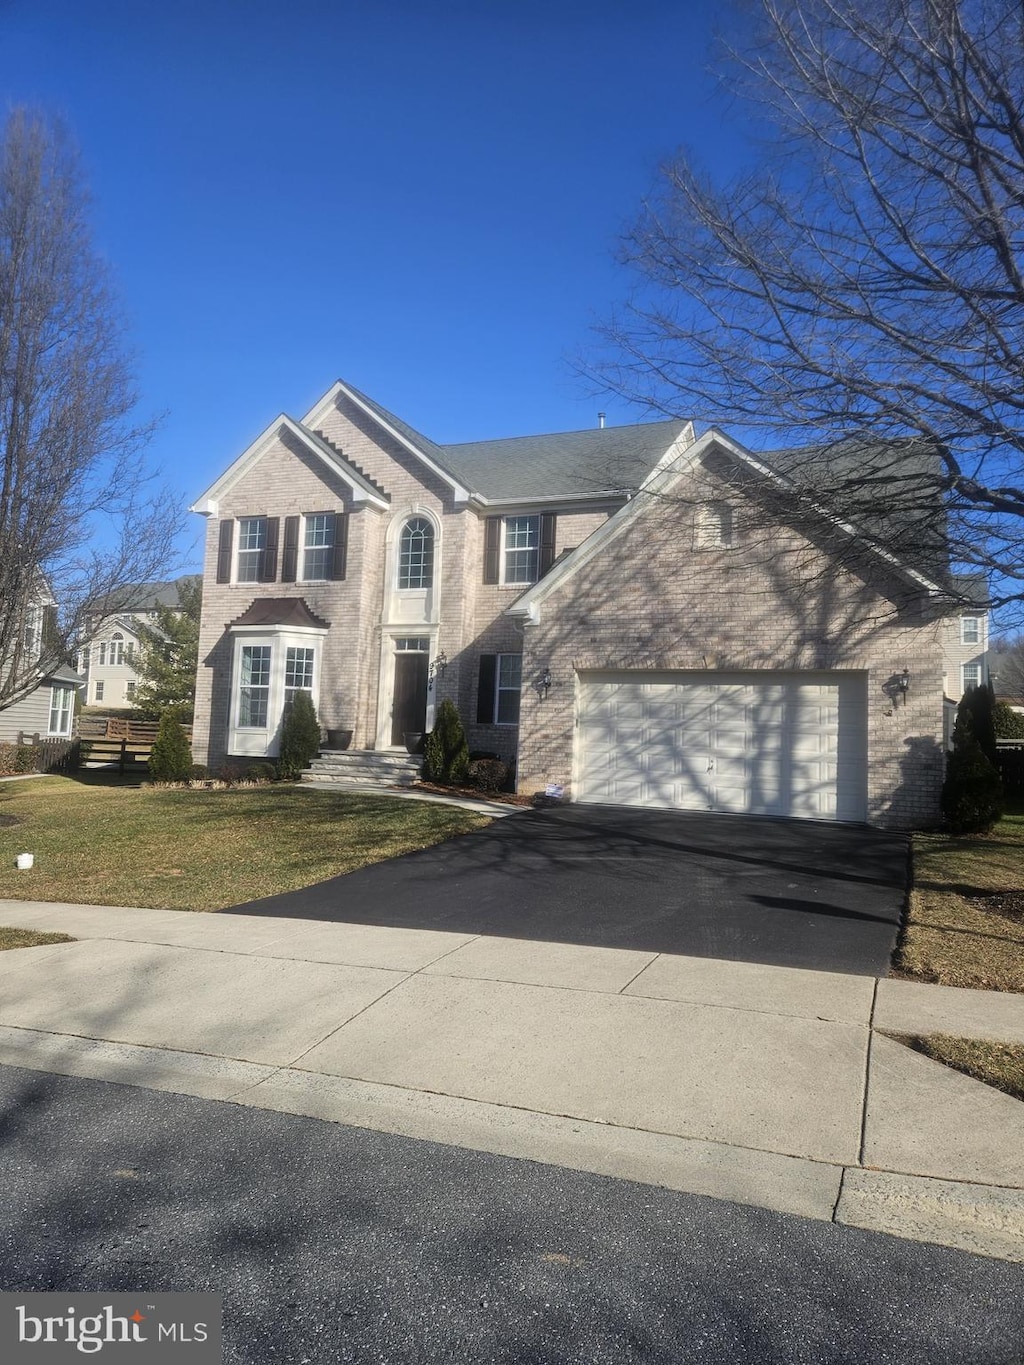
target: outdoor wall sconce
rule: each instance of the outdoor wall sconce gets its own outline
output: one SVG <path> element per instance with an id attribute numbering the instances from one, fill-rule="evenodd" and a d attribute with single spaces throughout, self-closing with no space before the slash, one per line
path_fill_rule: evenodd
<path id="1" fill-rule="evenodd" d="M 443 675 L 447 668 L 448 662 L 445 652 L 442 650 L 438 654 L 430 663 L 429 668 L 429 686 L 428 690 L 433 691 L 436 677 Z"/>
<path id="2" fill-rule="evenodd" d="M 908 669 L 904 668 L 897 680 L 899 691 L 902 694 L 904 707 L 906 705 L 907 695 L 910 684 L 910 677 Z"/>
<path id="3" fill-rule="evenodd" d="M 544 700 L 548 693 L 552 684 L 552 676 L 549 666 L 538 676 L 535 682 L 539 700 Z"/>

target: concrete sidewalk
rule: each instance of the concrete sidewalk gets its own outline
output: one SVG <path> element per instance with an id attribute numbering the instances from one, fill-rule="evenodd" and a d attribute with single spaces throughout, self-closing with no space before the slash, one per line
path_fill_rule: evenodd
<path id="1" fill-rule="evenodd" d="M 907 1049 L 874 1031 L 946 1032 L 1024 1043 L 1024 998 L 712 959 L 402 928 L 243 916 L 0 901 L 0 924 L 72 933 L 80 942 L 0 953 L 0 1063 L 227 1100 L 612 1175 L 1024 1261 L 1024 1105 Z"/>

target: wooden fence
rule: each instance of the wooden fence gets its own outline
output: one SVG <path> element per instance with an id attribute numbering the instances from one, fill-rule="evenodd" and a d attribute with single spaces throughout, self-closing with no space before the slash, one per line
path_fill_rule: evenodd
<path id="1" fill-rule="evenodd" d="M 144 772 L 159 729 L 158 723 L 112 717 L 82 718 L 79 725 L 82 764 L 91 767 L 117 768 L 120 774 Z M 191 744 L 192 727 L 186 724 L 183 728 Z"/>

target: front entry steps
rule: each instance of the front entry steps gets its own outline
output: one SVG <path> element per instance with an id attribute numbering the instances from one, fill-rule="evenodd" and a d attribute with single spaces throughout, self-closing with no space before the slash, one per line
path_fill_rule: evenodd
<path id="1" fill-rule="evenodd" d="M 370 750 L 354 751 L 322 750 L 300 777 L 303 782 L 329 783 L 341 786 L 389 787 L 398 786 L 411 787 L 420 776 L 423 758 L 402 753 Z"/>

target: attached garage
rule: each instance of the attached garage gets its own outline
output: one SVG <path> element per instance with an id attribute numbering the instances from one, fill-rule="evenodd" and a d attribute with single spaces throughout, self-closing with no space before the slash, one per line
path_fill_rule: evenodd
<path id="1" fill-rule="evenodd" d="M 867 754 L 867 677 L 865 672 L 621 672 L 583 672 L 578 675 L 578 719 L 574 790 L 578 801 L 854 822 L 866 820 Z"/>

